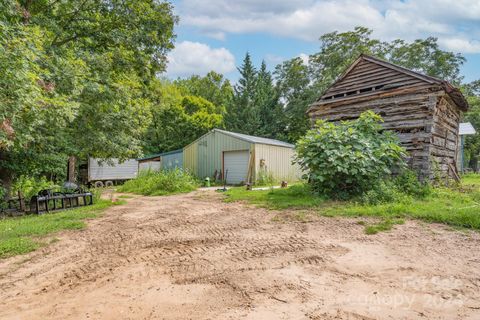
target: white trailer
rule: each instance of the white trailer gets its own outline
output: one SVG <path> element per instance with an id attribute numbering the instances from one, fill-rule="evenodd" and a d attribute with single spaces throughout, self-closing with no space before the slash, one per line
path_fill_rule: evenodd
<path id="1" fill-rule="evenodd" d="M 93 158 L 89 158 L 88 163 L 88 182 L 93 184 L 96 187 L 113 186 L 115 182 L 118 182 L 136 178 L 138 171 L 138 161 L 134 159 L 130 159 L 120 163 L 117 159 L 112 159 L 104 160 Z"/>

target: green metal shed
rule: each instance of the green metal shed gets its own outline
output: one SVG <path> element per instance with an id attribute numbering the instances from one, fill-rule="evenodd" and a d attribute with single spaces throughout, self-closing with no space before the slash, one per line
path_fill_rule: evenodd
<path id="1" fill-rule="evenodd" d="M 291 163 L 295 154 L 294 145 L 282 141 L 236 133 L 218 129 L 214 129 L 185 147 L 183 151 L 183 163 L 185 168 L 200 178 L 211 177 L 222 178 L 226 175 L 227 184 L 242 184 L 256 181 L 262 173 L 272 176 L 277 182 L 282 180 L 291 182 L 299 180 L 302 174 L 299 166 Z"/>

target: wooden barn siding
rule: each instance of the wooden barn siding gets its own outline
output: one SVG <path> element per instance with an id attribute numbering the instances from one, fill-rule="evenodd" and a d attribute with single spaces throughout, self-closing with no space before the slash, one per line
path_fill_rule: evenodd
<path id="1" fill-rule="evenodd" d="M 433 118 L 434 125 L 433 123 L 430 151 L 432 161 L 437 162 L 433 166 L 432 178 L 436 174 L 435 170 L 440 170 L 439 175 L 444 176 L 451 175 L 449 163 L 456 167 L 458 151 L 460 112 L 453 102 L 445 96 L 438 100 Z"/>
<path id="2" fill-rule="evenodd" d="M 340 81 L 330 88 L 322 97 L 327 101 L 329 96 L 336 95 L 345 94 L 349 92 L 365 89 L 381 85 L 390 85 L 401 86 L 404 88 L 425 85 L 425 81 L 419 79 L 414 77 L 368 61 L 362 60 Z"/>
<path id="3" fill-rule="evenodd" d="M 347 104 L 333 105 L 323 105 L 315 107 L 310 113 L 311 118 L 314 122 L 317 119 L 325 119 L 329 121 L 334 121 L 349 120 L 357 118 L 363 112 L 367 110 L 371 110 L 383 116 L 384 121 L 383 126 L 387 129 L 396 131 L 402 144 L 410 154 L 409 164 L 413 169 L 418 171 L 422 176 L 426 177 L 430 175 L 430 143 L 434 126 L 434 115 L 439 97 L 445 93 L 437 92 L 426 93 L 422 92 L 365 101 L 361 102 L 351 101 Z"/>

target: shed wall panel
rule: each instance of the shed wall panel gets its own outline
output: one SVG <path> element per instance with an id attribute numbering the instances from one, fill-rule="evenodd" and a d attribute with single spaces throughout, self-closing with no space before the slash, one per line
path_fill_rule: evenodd
<path id="1" fill-rule="evenodd" d="M 151 170 L 155 171 L 160 170 L 161 164 L 161 162 L 159 161 L 141 161 L 143 162 L 139 162 L 139 172 L 142 171 L 147 170 Z"/>
<path id="2" fill-rule="evenodd" d="M 197 162 L 198 156 L 197 158 L 198 150 L 198 146 L 196 143 L 192 143 L 184 148 L 183 151 L 183 168 L 188 171 L 196 175 L 197 174 L 198 160 Z"/>
<path id="3" fill-rule="evenodd" d="M 183 166 L 183 152 L 176 152 L 178 153 L 174 153 L 161 156 L 161 169 L 164 170 L 170 170 L 176 168 L 182 168 Z"/>
<path id="4" fill-rule="evenodd" d="M 258 179 L 259 174 L 263 170 L 270 172 L 277 181 L 286 180 L 284 181 L 294 182 L 300 180 L 303 173 L 297 164 L 292 164 L 295 154 L 295 150 L 292 148 L 281 147 L 261 144 L 255 144 L 255 179 Z M 263 159 L 264 160 L 265 167 L 260 166 Z"/>
<path id="5" fill-rule="evenodd" d="M 189 170 L 200 178 L 211 177 L 214 175 L 215 171 L 220 172 L 222 171 L 223 151 L 250 150 L 251 143 L 219 132 L 212 131 L 197 140 L 188 146 L 184 148 L 184 167 Z"/>

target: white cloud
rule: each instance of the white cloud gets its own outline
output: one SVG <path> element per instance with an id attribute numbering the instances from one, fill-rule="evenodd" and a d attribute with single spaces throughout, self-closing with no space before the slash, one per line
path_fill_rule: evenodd
<path id="1" fill-rule="evenodd" d="M 227 33 L 249 33 L 260 32 L 312 41 L 316 41 L 320 35 L 328 32 L 350 30 L 357 26 L 365 26 L 374 30 L 375 35 L 385 40 L 400 38 L 411 40 L 422 37 L 435 36 L 439 38 L 439 42 L 447 49 L 464 52 L 480 52 L 478 45 L 480 38 L 480 0 L 474 0 L 343 0 L 285 0 L 269 1 L 247 0 L 183 0 L 180 6 L 181 23 L 199 28 L 206 34 L 221 35 L 222 39 Z"/>
<path id="2" fill-rule="evenodd" d="M 167 75 L 171 77 L 182 77 L 194 74 L 200 75 L 204 75 L 212 70 L 223 74 L 228 73 L 235 70 L 235 59 L 232 53 L 228 50 L 224 48 L 212 48 L 205 44 L 197 42 L 183 41 L 184 42 L 177 43 L 175 49 L 171 51 L 168 57 L 168 62 Z"/>
<path id="3" fill-rule="evenodd" d="M 459 52 L 468 53 L 479 53 L 480 51 L 480 41 L 473 40 L 471 41 L 466 39 L 456 38 L 451 38 L 449 39 L 440 39 L 439 42 L 446 48 L 450 50 L 461 51 Z"/>
<path id="4" fill-rule="evenodd" d="M 302 60 L 303 64 L 308 65 L 309 63 L 309 55 L 305 54 L 306 53 L 302 53 L 297 56 Z"/>
<path id="5" fill-rule="evenodd" d="M 266 54 L 264 59 L 266 62 L 267 63 L 272 65 L 276 65 L 286 60 L 286 58 L 275 54 Z"/>

